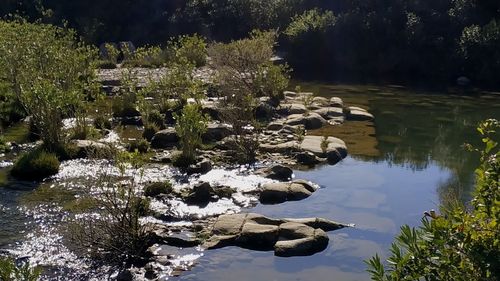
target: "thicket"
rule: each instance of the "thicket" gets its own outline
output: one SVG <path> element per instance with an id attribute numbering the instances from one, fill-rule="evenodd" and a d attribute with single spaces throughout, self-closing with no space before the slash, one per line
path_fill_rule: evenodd
<path id="1" fill-rule="evenodd" d="M 120 1 L 62 1 L 54 0 L 24 1 L 6 0 L 0 8 L 0 15 L 17 12 L 31 19 L 43 18 L 44 22 L 61 23 L 63 18 L 88 41 L 96 44 L 129 40 L 139 45 L 165 43 L 166 38 L 183 34 L 197 33 L 211 41 L 229 41 L 243 38 L 253 29 L 267 30 L 272 29 L 284 32 L 280 39 L 280 50 L 284 51 L 296 72 L 316 78 L 321 74 L 323 78 L 361 82 L 393 82 L 410 83 L 422 86 L 452 84 L 460 76 L 468 76 L 475 85 L 485 87 L 499 87 L 499 82 L 495 75 L 500 71 L 500 27 L 500 2 L 494 0 L 474 1 L 445 0 L 439 1 L 397 0 L 379 1 L 343 0 L 337 1 L 303 0 L 192 0 L 185 1 L 143 0 L 126 2 Z"/>
<path id="2" fill-rule="evenodd" d="M 422 220 L 422 225 L 418 228 L 411 228 L 407 225 L 403 226 L 391 248 L 387 263 L 383 263 L 378 255 L 367 261 L 372 279 L 376 281 L 403 280 L 492 280 L 500 280 L 500 185 L 500 154 L 495 137 L 500 124 L 497 120 L 486 120 L 478 128 L 484 147 L 479 149 L 473 148 L 469 144 L 467 147 L 474 151 L 479 152 L 481 163 L 476 172 L 476 184 L 475 195 L 469 207 L 459 203 L 443 208 L 441 215 L 431 210 Z"/>
<path id="3" fill-rule="evenodd" d="M 38 131 L 46 149 L 54 151 L 64 143 L 65 137 L 62 130 L 62 120 L 66 117 L 76 117 L 77 121 L 85 120 L 85 110 L 84 100 L 95 91 L 93 62 L 96 54 L 93 49 L 84 45 L 76 39 L 75 33 L 66 29 L 38 23 L 34 24 L 19 20 L 14 21 L 0 21 L 0 80 L 6 87 L 10 103 L 21 105 L 23 109 L 30 117 L 31 121 Z"/>

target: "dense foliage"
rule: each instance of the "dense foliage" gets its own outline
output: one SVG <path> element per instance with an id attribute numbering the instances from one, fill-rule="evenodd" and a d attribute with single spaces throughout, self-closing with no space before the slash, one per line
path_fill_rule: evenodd
<path id="1" fill-rule="evenodd" d="M 83 103 L 85 96 L 91 93 L 94 73 L 92 65 L 95 54 L 92 49 L 83 45 L 76 40 L 73 32 L 50 25 L 28 23 L 23 21 L 0 21 L 0 82 L 6 85 L 6 91 L 11 103 L 20 104 L 26 113 L 31 116 L 31 120 L 40 133 L 41 138 L 48 149 L 53 149 L 63 143 L 64 136 L 62 132 L 62 119 L 69 116 L 74 117 L 84 111 Z"/>
<path id="2" fill-rule="evenodd" d="M 16 281 L 20 280 L 27 281 L 36 281 L 40 275 L 42 269 L 38 268 L 30 268 L 29 263 L 18 263 L 10 258 L 0 257 L 0 281 Z"/>
<path id="3" fill-rule="evenodd" d="M 311 0 L 208 0 L 170 1 L 164 0 L 110 1 L 6 0 L 0 6 L 0 14 L 17 12 L 31 19 L 43 18 L 44 21 L 60 24 L 64 19 L 90 42 L 97 43 L 130 40 L 137 44 L 164 44 L 170 36 L 198 33 L 210 40 L 225 41 L 243 38 L 253 29 L 273 29 L 283 31 L 280 49 L 289 53 L 288 58 L 295 70 L 305 74 L 322 74 L 324 78 L 376 82 L 393 82 L 410 83 L 425 86 L 433 85 L 454 84 L 457 78 L 463 76 L 469 77 L 475 85 L 486 87 L 498 87 L 500 82 L 494 76 L 500 69 L 500 27 L 500 2 L 494 0 L 476 1 L 450 0 L 430 1 L 372 0 L 368 1 L 352 0 L 331 1 Z"/>
<path id="4" fill-rule="evenodd" d="M 405 280 L 500 280 L 500 227 L 499 223 L 500 215 L 500 153 L 498 149 L 498 144 L 493 137 L 500 125 L 497 120 L 487 120 L 479 126 L 478 130 L 482 137 L 484 148 L 479 150 L 481 157 L 481 165 L 476 171 L 476 192 L 472 204 L 472 210 L 468 210 L 463 206 L 458 205 L 444 210 L 443 215 L 439 215 L 433 211 L 427 214 L 422 221 L 422 225 L 419 229 L 403 226 L 391 249 L 391 254 L 387 260 L 389 264 L 384 267 L 378 255 L 367 261 L 372 278 L 374 281 Z"/>

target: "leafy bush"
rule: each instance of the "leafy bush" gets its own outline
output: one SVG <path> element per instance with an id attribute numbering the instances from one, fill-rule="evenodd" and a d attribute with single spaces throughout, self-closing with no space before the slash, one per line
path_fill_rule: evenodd
<path id="1" fill-rule="evenodd" d="M 142 136 L 145 139 L 149 141 L 151 141 L 154 136 L 159 130 L 159 128 L 155 125 L 151 124 L 147 124 L 144 128 L 144 130 Z"/>
<path id="2" fill-rule="evenodd" d="M 144 195 L 146 196 L 153 197 L 157 196 L 161 194 L 168 194 L 172 192 L 172 185 L 170 182 L 166 181 L 167 182 L 155 182 L 147 185 L 144 189 Z"/>
<path id="3" fill-rule="evenodd" d="M 182 147 L 182 153 L 181 157 L 184 158 L 185 163 L 192 164 L 196 158 L 196 149 L 199 148 L 202 143 L 202 135 L 206 132 L 207 128 L 208 117 L 202 114 L 200 106 L 197 104 L 188 104 L 183 109 L 181 114 L 173 115 L 177 122 L 175 128 L 180 140 Z"/>
<path id="4" fill-rule="evenodd" d="M 135 140 L 130 142 L 127 146 L 128 151 L 131 152 L 137 151 L 140 153 L 147 153 L 149 149 L 150 146 L 148 141 L 145 139 L 141 139 L 139 140 Z"/>
<path id="5" fill-rule="evenodd" d="M 58 173 L 60 164 L 56 154 L 47 152 L 41 149 L 37 149 L 24 154 L 16 161 L 10 173 L 15 177 L 19 179 L 28 180 L 40 180 Z"/>
<path id="6" fill-rule="evenodd" d="M 125 56 L 123 63 L 123 67 L 140 67 L 153 68 L 160 67 L 164 65 L 166 60 L 165 55 L 163 51 L 160 47 L 156 46 L 145 46 L 139 48 L 132 54 Z"/>
<path id="7" fill-rule="evenodd" d="M 10 147 L 2 136 L 0 136 L 0 153 L 5 153 L 10 151 Z"/>
<path id="8" fill-rule="evenodd" d="M 439 215 L 432 211 L 422 219 L 422 226 L 418 228 L 411 228 L 407 225 L 403 226 L 391 248 L 391 255 L 387 260 L 389 264 L 385 267 L 378 255 L 367 261 L 372 279 L 376 281 L 397 280 L 500 280 L 500 233 L 499 229 L 500 209 L 500 188 L 499 184 L 500 170 L 500 154 L 497 144 L 492 137 L 500 127 L 500 123 L 495 120 L 488 120 L 479 126 L 478 130 L 482 136 L 485 147 L 480 151 L 481 157 L 481 165 L 476 171 L 476 191 L 472 204 L 473 210 L 468 210 L 463 206 L 457 206 L 445 211 L 443 215 Z"/>
<path id="9" fill-rule="evenodd" d="M 147 123 L 155 126 L 161 129 L 164 129 L 165 127 L 165 117 L 157 110 L 151 110 L 147 116 Z"/>
<path id="10" fill-rule="evenodd" d="M 199 34 L 195 34 L 190 36 L 184 35 L 170 41 L 168 45 L 169 50 L 171 50 L 174 56 L 173 61 L 177 63 L 181 63 L 184 59 L 195 66 L 200 67 L 205 65 L 207 61 L 207 44 L 204 38 L 198 35 Z"/>
<path id="11" fill-rule="evenodd" d="M 0 281 L 16 281 L 20 280 L 25 281 L 34 281 L 38 280 L 41 273 L 41 269 L 39 267 L 31 268 L 29 263 L 16 264 L 16 263 L 13 259 L 4 257 L 0 257 Z"/>
<path id="12" fill-rule="evenodd" d="M 96 116 L 93 121 L 93 124 L 96 129 L 103 130 L 105 129 L 110 130 L 112 129 L 112 125 L 110 120 L 106 116 L 101 114 L 101 115 Z"/>
<path id="13" fill-rule="evenodd" d="M 263 70 L 273 55 L 273 50 L 276 34 L 272 32 L 260 32 L 256 31 L 252 33 L 250 38 L 234 41 L 228 44 L 218 43 L 212 45 L 209 49 L 209 54 L 212 59 L 212 63 L 217 72 L 217 82 L 220 86 L 220 90 L 223 100 L 219 103 L 222 120 L 233 126 L 234 133 L 237 135 L 243 134 L 243 128 L 254 122 L 254 117 L 253 111 L 257 104 L 256 95 L 262 91 L 261 85 L 265 85 Z"/>
<path id="14" fill-rule="evenodd" d="M 94 69 L 93 64 L 97 52 L 77 41 L 74 32 L 46 24 L 33 24 L 22 21 L 0 21 L 0 75 L 31 118 L 40 131 L 40 135 L 47 147 L 56 146 L 62 142 L 64 137 L 61 130 L 63 116 L 73 116 L 78 110 L 87 92 L 94 90 Z"/>
<path id="15" fill-rule="evenodd" d="M 256 75 L 255 81 L 256 87 L 258 90 L 257 96 L 266 96 L 270 98 L 274 105 L 278 106 L 280 102 L 284 97 L 284 91 L 288 86 L 290 78 L 290 68 L 286 65 L 275 65 L 270 62 L 260 65 Z"/>

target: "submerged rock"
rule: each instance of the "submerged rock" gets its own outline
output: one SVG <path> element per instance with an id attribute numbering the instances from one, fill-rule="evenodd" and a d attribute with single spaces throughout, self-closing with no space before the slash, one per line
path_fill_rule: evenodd
<path id="1" fill-rule="evenodd" d="M 328 245 L 329 239 L 325 232 L 346 227 L 346 225 L 323 219 L 314 218 L 293 220 L 294 219 L 273 219 L 257 214 L 239 214 L 223 215 L 219 216 L 209 231 L 210 238 L 205 242 L 204 247 L 208 249 L 214 249 L 229 246 L 238 246 L 244 248 L 256 250 L 273 250 L 275 255 L 286 257 L 312 255 L 325 249 Z M 313 224 L 318 221 L 322 221 L 322 224 Z"/>

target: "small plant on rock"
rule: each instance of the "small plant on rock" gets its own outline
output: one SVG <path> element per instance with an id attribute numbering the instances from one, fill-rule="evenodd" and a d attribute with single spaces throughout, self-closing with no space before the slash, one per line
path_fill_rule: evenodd
<path id="1" fill-rule="evenodd" d="M 186 59 L 190 63 L 198 67 L 205 66 L 207 59 L 207 44 L 204 38 L 196 34 L 190 36 L 188 35 L 181 36 L 175 39 L 172 39 L 168 44 L 168 49 L 172 52 L 173 56 L 173 61 L 180 64 L 181 60 Z"/>
<path id="2" fill-rule="evenodd" d="M 329 136 L 323 136 L 320 146 L 321 150 L 322 150 L 323 154 L 326 154 L 328 149 L 329 143 L 330 145 L 330 141 L 328 137 Z"/>

